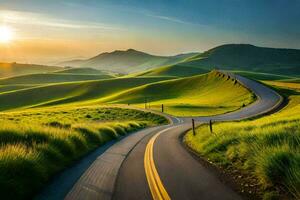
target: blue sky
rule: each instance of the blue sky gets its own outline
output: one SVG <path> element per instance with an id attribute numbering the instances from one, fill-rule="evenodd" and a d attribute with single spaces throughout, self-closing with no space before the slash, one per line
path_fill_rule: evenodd
<path id="1" fill-rule="evenodd" d="M 6 52 L 14 48 L 15 55 L 7 53 L 0 58 L 5 60 L 30 60 L 42 61 L 75 57 L 87 57 L 105 51 L 111 51 L 115 49 L 123 49 L 134 48 L 156 54 L 170 55 L 183 52 L 204 51 L 215 46 L 227 43 L 249 43 L 261 46 L 292 48 L 300 48 L 300 0 L 162 0 L 96 0 L 14 0 L 0 0 L 0 24 L 11 27 L 14 31 L 15 43 L 6 48 Z"/>

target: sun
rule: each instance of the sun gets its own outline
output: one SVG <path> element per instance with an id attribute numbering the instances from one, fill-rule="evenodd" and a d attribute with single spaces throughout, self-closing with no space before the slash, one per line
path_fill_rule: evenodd
<path id="1" fill-rule="evenodd" d="M 7 43 L 11 42 L 11 41 L 13 38 L 13 31 L 10 27 L 4 26 L 0 26 L 0 43 Z"/>

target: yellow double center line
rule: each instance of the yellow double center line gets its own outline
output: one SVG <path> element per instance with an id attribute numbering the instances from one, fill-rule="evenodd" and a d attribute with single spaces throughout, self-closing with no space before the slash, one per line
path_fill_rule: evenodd
<path id="1" fill-rule="evenodd" d="M 154 143 L 157 137 L 162 133 L 168 130 L 173 127 L 170 127 L 155 134 L 149 141 L 146 147 L 144 158 L 144 166 L 148 183 L 152 196 L 154 200 L 170 200 L 170 198 L 166 190 L 163 185 L 161 180 L 156 169 L 153 157 L 153 149 Z"/>

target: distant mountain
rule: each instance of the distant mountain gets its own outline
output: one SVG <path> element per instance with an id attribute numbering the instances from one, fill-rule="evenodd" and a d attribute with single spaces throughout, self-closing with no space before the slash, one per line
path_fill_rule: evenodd
<path id="1" fill-rule="evenodd" d="M 31 74 L 36 73 L 40 73 L 53 72 L 58 70 L 62 70 L 64 68 L 53 66 L 38 65 L 32 64 L 28 64 L 10 63 L 0 63 L 0 78 L 4 77 L 8 77 L 13 76 Z"/>
<path id="2" fill-rule="evenodd" d="M 85 60 L 75 60 L 59 63 L 60 66 L 84 67 L 91 67 L 97 69 L 104 70 L 108 70 L 120 73 L 129 73 L 141 71 L 167 65 L 175 64 L 182 61 L 187 58 L 197 54 L 193 53 L 187 54 L 182 54 L 175 56 L 158 56 L 152 55 L 132 49 L 125 50 L 127 51 L 122 51 L 118 50 L 113 52 L 107 53 L 103 53 L 89 59 Z"/>
<path id="3" fill-rule="evenodd" d="M 251 45 L 245 44 L 229 44 L 220 46 L 194 56 L 188 59 L 184 63 L 184 65 L 204 68 L 209 69 L 217 68 L 231 70 L 240 70 L 270 73 L 288 75 L 296 75 L 300 76 L 300 50 L 292 49 L 283 49 L 269 48 L 259 47 Z"/>

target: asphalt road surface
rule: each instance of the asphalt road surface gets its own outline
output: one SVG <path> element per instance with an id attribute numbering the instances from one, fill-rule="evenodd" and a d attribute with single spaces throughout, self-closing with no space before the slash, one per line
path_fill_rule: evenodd
<path id="1" fill-rule="evenodd" d="M 170 125 L 152 128 L 140 131 L 127 137 L 113 145 L 96 159 L 81 177 L 66 196 L 66 199 L 114 199 L 135 200 L 150 199 L 176 199 L 181 200 L 190 199 L 213 200 L 229 200 L 242 199 L 242 197 L 222 182 L 211 170 L 206 168 L 189 153 L 183 146 L 179 138 L 181 134 L 191 128 L 191 117 L 182 118 L 168 116 L 173 123 Z M 194 118 L 197 123 L 203 123 L 211 120 L 216 121 L 239 120 L 267 113 L 277 108 L 282 102 L 282 97 L 272 90 L 265 86 L 252 80 L 233 74 L 227 74 L 236 79 L 242 84 L 254 92 L 258 98 L 256 102 L 235 112 L 209 117 L 198 117 Z"/>

